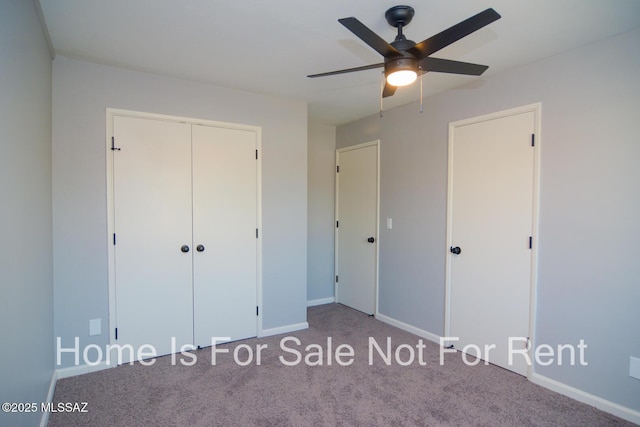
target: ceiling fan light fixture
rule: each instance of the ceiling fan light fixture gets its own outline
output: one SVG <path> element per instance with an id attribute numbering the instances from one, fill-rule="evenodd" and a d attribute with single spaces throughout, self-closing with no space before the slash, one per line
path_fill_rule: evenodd
<path id="1" fill-rule="evenodd" d="M 385 65 L 385 70 L 386 80 L 388 84 L 397 87 L 410 85 L 417 79 L 418 71 L 418 61 L 413 58 L 400 58 L 387 62 Z"/>
<path id="2" fill-rule="evenodd" d="M 387 81 L 390 85 L 395 86 L 406 86 L 412 84 L 417 78 L 417 73 L 412 70 L 399 70 L 393 72 L 387 76 Z"/>

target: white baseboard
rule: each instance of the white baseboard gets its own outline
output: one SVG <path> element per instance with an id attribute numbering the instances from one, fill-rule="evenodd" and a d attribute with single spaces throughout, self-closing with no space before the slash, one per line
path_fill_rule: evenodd
<path id="1" fill-rule="evenodd" d="M 434 334 L 425 330 L 420 329 L 416 327 L 379 313 L 375 314 L 376 319 L 393 326 L 421 337 L 429 340 L 440 345 L 440 336 Z"/>
<path id="2" fill-rule="evenodd" d="M 56 371 L 57 379 L 61 379 L 71 377 L 88 373 L 95 372 L 115 367 L 115 365 L 107 365 L 105 361 L 101 363 L 96 365 L 81 365 L 58 369 Z"/>
<path id="3" fill-rule="evenodd" d="M 636 424 L 640 424 L 640 411 L 635 410 L 615 403 L 570 386 L 534 372 L 529 379 L 531 382 L 589 405 L 601 410 L 609 413 Z"/>
<path id="4" fill-rule="evenodd" d="M 295 324 L 287 325 L 279 327 L 267 329 L 263 329 L 259 334 L 258 337 L 265 337 L 282 334 L 288 333 L 309 328 L 308 322 L 303 322 Z"/>
<path id="5" fill-rule="evenodd" d="M 335 297 L 327 297 L 329 298 L 325 298 L 310 300 L 307 301 L 307 307 L 322 305 L 333 303 L 335 302 Z"/>
<path id="6" fill-rule="evenodd" d="M 46 399 L 43 403 L 47 404 L 53 401 L 54 394 L 57 381 L 58 378 L 56 370 L 53 370 L 52 376 L 49 388 Z M 49 411 L 43 411 L 41 416 L 40 427 L 46 427 L 48 423 L 49 417 Z"/>

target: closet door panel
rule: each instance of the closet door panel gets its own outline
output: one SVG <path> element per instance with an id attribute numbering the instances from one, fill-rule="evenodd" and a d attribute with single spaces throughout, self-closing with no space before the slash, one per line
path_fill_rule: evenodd
<path id="1" fill-rule="evenodd" d="M 171 353 L 172 338 L 178 347 L 192 343 L 193 336 L 192 321 L 192 264 L 191 131 L 190 124 L 129 117 L 115 116 L 114 121 L 115 144 L 120 150 L 114 152 L 114 229 L 116 233 L 115 258 L 116 319 L 118 331 L 117 344 L 131 344 L 136 353 L 142 345 L 151 345 L 158 355 Z M 189 253 L 181 250 L 183 245 L 189 246 Z"/>
<path id="2" fill-rule="evenodd" d="M 231 341 L 257 336 L 256 293 L 257 269 L 257 240 L 256 236 L 257 218 L 257 162 L 255 153 L 257 140 L 256 132 L 199 125 L 194 125 L 192 129 L 193 171 L 193 239 L 194 249 L 201 245 L 193 254 L 194 295 L 194 343 L 202 347 L 211 345 L 212 337 L 227 337 Z"/>

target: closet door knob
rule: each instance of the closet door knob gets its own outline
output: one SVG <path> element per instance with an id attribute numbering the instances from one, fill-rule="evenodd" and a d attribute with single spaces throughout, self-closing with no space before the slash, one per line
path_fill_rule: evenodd
<path id="1" fill-rule="evenodd" d="M 201 244 L 197 246 L 196 249 L 199 252 L 203 252 L 205 249 L 204 245 Z"/>
<path id="2" fill-rule="evenodd" d="M 190 249 L 188 245 L 183 245 L 181 248 L 181 252 L 185 253 L 189 252 Z"/>

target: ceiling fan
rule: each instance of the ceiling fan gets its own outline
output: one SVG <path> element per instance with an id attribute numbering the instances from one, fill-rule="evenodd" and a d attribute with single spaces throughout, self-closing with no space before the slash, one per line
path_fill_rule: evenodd
<path id="1" fill-rule="evenodd" d="M 489 8 L 419 43 L 407 39 L 403 34 L 403 30 L 411 21 L 415 12 L 411 6 L 399 5 L 388 9 L 385 14 L 385 18 L 390 25 L 397 28 L 397 35 L 392 43 L 388 43 L 354 17 L 344 18 L 337 20 L 358 37 L 384 57 L 384 62 L 358 67 L 310 75 L 306 77 L 315 78 L 384 67 L 384 72 L 386 79 L 382 94 L 383 98 L 394 94 L 397 87 L 413 83 L 419 75 L 430 71 L 479 76 L 486 70 L 488 66 L 430 57 L 430 55 L 497 20 L 502 17 L 493 9 Z"/>

